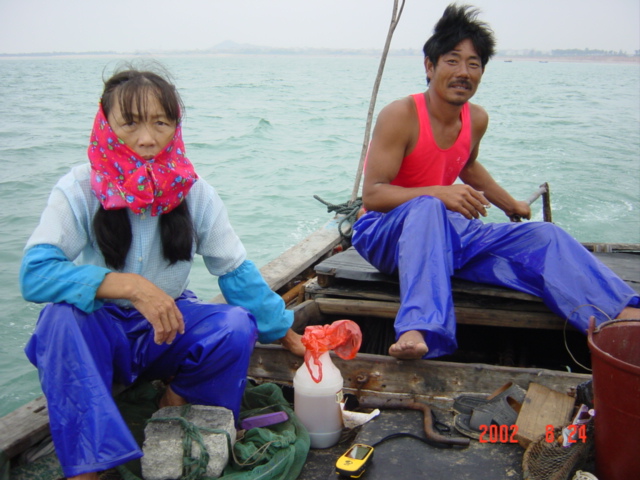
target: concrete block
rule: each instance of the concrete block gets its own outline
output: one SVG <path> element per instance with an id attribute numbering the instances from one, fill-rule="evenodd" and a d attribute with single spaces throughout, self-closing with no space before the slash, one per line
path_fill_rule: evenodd
<path id="1" fill-rule="evenodd" d="M 149 422 L 145 429 L 145 440 L 143 445 L 142 472 L 145 480 L 173 480 L 178 479 L 182 476 L 183 468 L 183 443 L 184 431 L 179 421 L 175 420 L 167 420 L 158 422 Z M 223 430 L 229 433 L 232 446 L 236 439 L 236 431 L 232 412 L 226 408 L 200 405 L 193 405 L 188 409 L 184 418 L 198 427 Z M 206 448 L 210 458 L 207 467 L 206 475 L 215 478 L 220 476 L 228 462 L 230 453 L 228 447 L 226 434 L 200 431 Z M 180 417 L 183 411 L 183 407 L 165 407 L 153 414 L 152 418 Z M 192 441 L 192 458 L 198 458 L 200 454 L 200 448 L 198 444 Z"/>

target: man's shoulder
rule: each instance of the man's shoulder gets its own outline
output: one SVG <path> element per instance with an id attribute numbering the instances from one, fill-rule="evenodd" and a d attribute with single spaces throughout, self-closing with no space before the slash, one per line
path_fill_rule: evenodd
<path id="1" fill-rule="evenodd" d="M 418 117 L 417 116 L 416 106 L 412 95 L 395 100 L 388 104 L 380 111 L 379 117 L 391 119 L 389 120 L 397 121 L 401 119 L 410 120 Z"/>
<path id="2" fill-rule="evenodd" d="M 470 102 L 468 102 L 471 118 L 471 120 L 474 125 L 487 125 L 489 116 L 485 109 L 481 106 Z"/>
<path id="3" fill-rule="evenodd" d="M 415 104 L 414 95 L 409 95 L 404 97 L 397 99 L 386 105 L 385 109 L 394 109 L 411 110 L 415 111 Z"/>
<path id="4" fill-rule="evenodd" d="M 481 106 L 480 105 L 469 102 L 468 101 L 469 108 L 472 115 L 488 117 L 488 114 L 485 109 Z"/>

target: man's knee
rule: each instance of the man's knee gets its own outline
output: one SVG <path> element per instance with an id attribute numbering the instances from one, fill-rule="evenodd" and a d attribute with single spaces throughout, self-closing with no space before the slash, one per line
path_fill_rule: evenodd
<path id="1" fill-rule="evenodd" d="M 431 209 L 435 208 L 440 210 L 445 209 L 444 203 L 439 199 L 433 196 L 423 195 L 410 200 L 406 204 L 411 208 L 424 208 Z"/>
<path id="2" fill-rule="evenodd" d="M 417 197 L 407 202 L 398 208 L 405 208 L 406 221 L 412 222 L 416 221 L 421 224 L 426 225 L 439 220 L 444 221 L 447 215 L 447 210 L 445 205 L 439 198 L 424 195 L 424 196 Z"/>
<path id="3" fill-rule="evenodd" d="M 521 225 L 529 230 L 530 234 L 534 237 L 536 244 L 545 244 L 549 242 L 572 241 L 576 240 L 560 227 L 550 222 L 532 222 Z"/>

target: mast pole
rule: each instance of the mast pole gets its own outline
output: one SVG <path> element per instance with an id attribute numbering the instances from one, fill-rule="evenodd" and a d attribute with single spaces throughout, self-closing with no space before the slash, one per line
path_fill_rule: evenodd
<path id="1" fill-rule="evenodd" d="M 392 36 L 401 16 L 405 4 L 405 0 L 403 0 L 398 11 L 398 0 L 394 0 L 393 12 L 385 44 L 380 61 L 376 78 L 374 84 L 368 112 L 363 143 L 358 167 L 349 205 L 353 204 L 357 198 L 363 173 L 364 163 L 369 145 L 371 127 L 376 100 L 384 69 L 388 52 L 390 47 Z"/>

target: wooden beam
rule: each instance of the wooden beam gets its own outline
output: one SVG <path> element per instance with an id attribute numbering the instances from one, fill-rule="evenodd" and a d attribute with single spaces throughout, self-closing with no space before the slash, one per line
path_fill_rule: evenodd
<path id="1" fill-rule="evenodd" d="M 1 418 L 0 419 L 0 451 L 3 451 L 8 458 L 12 458 L 28 448 L 34 445 L 46 437 L 49 433 L 49 423 L 48 412 L 44 396 L 41 396 Z"/>
<path id="2" fill-rule="evenodd" d="M 366 298 L 381 300 L 391 300 L 399 301 L 399 284 L 380 281 L 367 281 L 343 280 L 325 273 L 319 273 L 316 279 L 307 285 L 306 290 L 311 295 L 330 295 L 347 297 Z M 532 303 L 542 304 L 542 300 L 536 296 L 510 289 L 456 279 L 452 279 L 452 290 L 453 294 L 480 296 L 521 301 Z"/>
<path id="3" fill-rule="evenodd" d="M 479 325 L 499 327 L 524 328 L 537 329 L 560 330 L 565 328 L 565 321 L 551 312 L 540 312 L 514 311 L 495 309 L 467 308 L 469 307 L 455 307 L 456 319 L 457 323 L 469 325 Z M 569 330 L 576 330 L 571 325 L 567 324 L 566 327 Z"/>
<path id="4" fill-rule="evenodd" d="M 450 408 L 454 397 L 461 394 L 489 394 L 510 380 L 526 389 L 532 381 L 562 393 L 573 395 L 577 385 L 590 379 L 590 375 L 531 368 L 502 367 L 476 363 L 468 364 L 430 360 L 416 360 L 402 361 L 389 356 L 366 354 L 359 353 L 353 360 L 344 360 L 332 354 L 332 360 L 340 370 L 344 379 L 344 387 L 347 392 L 362 396 L 384 396 L 398 398 L 411 397 L 444 408 Z M 303 360 L 279 346 L 265 345 L 257 345 L 251 358 L 248 375 L 260 382 L 272 382 L 291 386 L 293 377 L 299 367 L 303 364 Z"/>
<path id="5" fill-rule="evenodd" d="M 383 318 L 394 319 L 398 311 L 399 307 L 398 303 L 370 300 L 335 298 L 325 298 L 319 297 L 314 300 L 323 315 L 336 315 L 369 316 L 377 318 Z"/>
<path id="6" fill-rule="evenodd" d="M 636 243 L 582 243 L 583 246 L 588 250 L 592 252 L 640 252 L 640 244 Z"/>
<path id="7" fill-rule="evenodd" d="M 302 241 L 286 251 L 281 255 L 264 266 L 261 270 L 262 275 L 272 289 L 276 291 L 297 275 L 315 263 L 323 256 L 331 251 L 335 246 L 339 244 L 341 239 L 340 234 L 337 229 L 337 221 L 332 221 L 306 238 Z"/>
<path id="8" fill-rule="evenodd" d="M 521 311 L 488 308 L 455 306 L 456 320 L 459 324 L 504 327 L 562 330 L 565 326 L 563 320 L 551 312 Z M 329 298 L 318 297 L 314 299 L 321 313 L 325 315 L 338 315 L 369 316 L 377 318 L 384 318 L 395 319 L 399 307 L 399 303 L 357 299 Z M 573 329 L 573 327 L 567 326 L 567 328 Z"/>
<path id="9" fill-rule="evenodd" d="M 293 308 L 294 314 L 294 322 L 292 326 L 293 330 L 300 334 L 304 333 L 305 327 L 310 324 L 314 324 L 317 320 L 321 318 L 321 313 L 315 301 L 311 300 L 307 300 Z"/>

